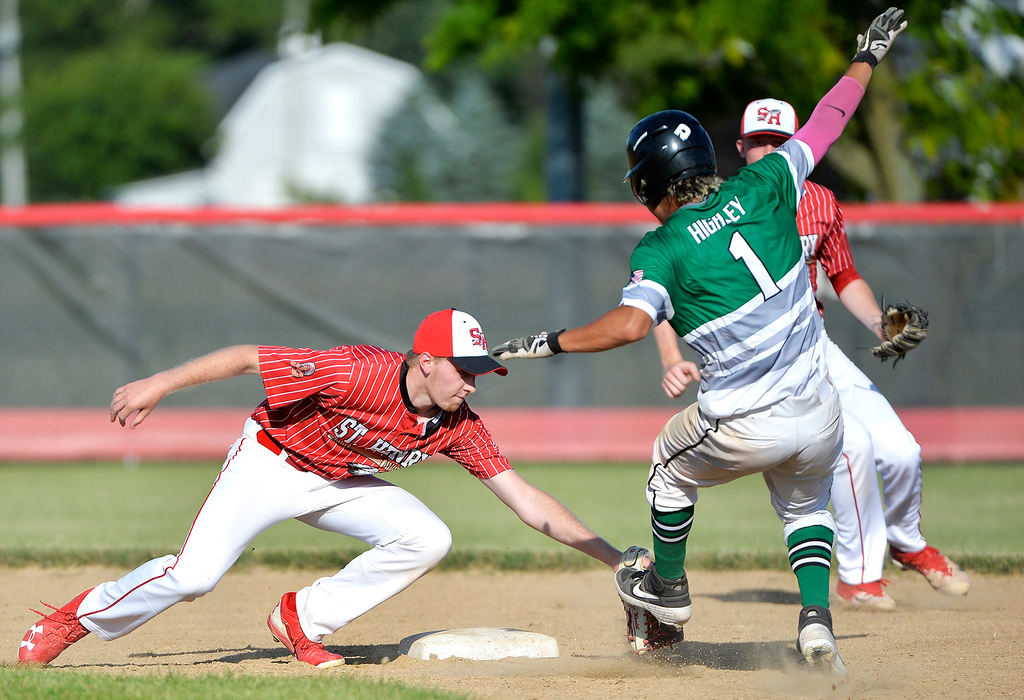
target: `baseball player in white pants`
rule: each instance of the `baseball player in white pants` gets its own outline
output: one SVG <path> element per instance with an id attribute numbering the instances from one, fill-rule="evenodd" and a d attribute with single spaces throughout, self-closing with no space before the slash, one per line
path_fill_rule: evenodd
<path id="1" fill-rule="evenodd" d="M 920 510 L 922 491 L 921 448 L 885 398 L 873 384 L 830 339 L 826 354 L 830 377 L 840 394 L 845 424 L 843 456 L 833 478 L 832 505 L 836 514 L 840 587 L 839 596 L 848 602 L 886 610 L 896 605 L 883 590 L 879 597 L 871 582 L 883 583 L 882 570 L 887 548 L 891 549 L 893 561 L 902 566 L 920 571 L 936 590 L 953 595 L 963 595 L 969 590 L 969 579 L 962 569 L 927 543 L 920 529 Z M 878 477 L 881 477 L 884 508 L 878 489 Z"/>
<path id="2" fill-rule="evenodd" d="M 806 178 L 841 133 L 857 108 L 877 64 L 906 25 L 902 11 L 892 7 L 870 24 L 847 71 L 819 102 L 807 124 L 780 150 L 725 180 L 719 178 L 712 140 L 697 118 L 683 110 L 663 110 L 641 119 L 626 139 L 627 174 L 634 195 L 660 223 L 634 247 L 620 305 L 587 324 L 567 329 L 543 331 L 507 340 L 493 349 L 498 358 L 540 359 L 564 352 L 601 352 L 641 340 L 655 327 L 669 328 L 700 356 L 704 367 L 695 403 L 671 419 L 656 439 L 646 491 L 651 513 L 653 556 L 649 567 L 626 565 L 616 573 L 616 589 L 626 611 L 628 632 L 637 653 L 674 643 L 678 637 L 659 629 L 666 626 L 681 630 L 693 612 L 684 560 L 699 488 L 762 472 L 774 507 L 784 523 L 784 539 L 801 597 L 796 648 L 812 669 L 840 677 L 848 673 L 835 638 L 829 603 L 829 580 L 834 532 L 833 517 L 826 509 L 833 474 L 841 454 L 843 428 L 839 399 L 827 376 L 824 327 L 814 301 L 796 226 L 796 214 Z"/>
<path id="3" fill-rule="evenodd" d="M 845 426 L 842 457 L 834 475 L 831 498 L 836 524 L 836 554 L 839 577 L 836 591 L 840 599 L 853 605 L 889 611 L 896 603 L 882 588 L 889 583 L 882 576 L 887 549 L 896 565 L 920 572 L 936 590 L 953 595 L 965 594 L 970 581 L 961 568 L 935 548 L 928 545 L 919 528 L 922 485 L 920 447 L 882 394 L 831 340 L 827 340 L 826 355 L 829 376 L 840 395 Z M 820 263 L 843 305 L 880 340 L 881 311 L 868 284 L 857 273 L 847 237 L 843 215 L 832 190 L 806 180 L 796 219 L 813 291 L 818 289 L 817 268 Z M 748 166 L 784 144 L 799 128 L 793 106 L 781 100 L 769 98 L 752 101 L 743 112 L 736 148 Z M 662 386 L 669 396 L 678 397 L 700 374 L 695 363 L 683 361 L 675 335 L 668 326 L 654 330 L 664 371 Z M 823 304 L 818 300 L 818 311 L 823 315 Z M 881 476 L 882 492 L 877 487 Z"/>
<path id="4" fill-rule="evenodd" d="M 322 639 L 402 590 L 439 563 L 452 547 L 452 536 L 445 524 L 414 496 L 375 475 L 407 467 L 439 452 L 453 459 L 476 477 L 529 526 L 615 568 L 621 553 L 590 530 L 553 497 L 528 483 L 510 467 L 481 421 L 464 400 L 475 392 L 477 376 L 507 370 L 489 356 L 481 326 L 471 315 L 451 308 L 428 315 L 416 331 L 412 350 L 403 354 L 372 346 L 342 346 L 323 351 L 272 346 L 236 346 L 219 350 L 115 390 L 109 419 L 134 428 L 142 422 L 165 395 L 186 387 L 252 373 L 261 377 L 268 398 L 255 409 L 229 453 L 178 554 L 155 558 L 116 580 L 97 584 L 30 626 L 19 646 L 19 663 L 47 664 L 89 632 L 106 641 L 122 637 L 178 602 L 191 601 L 211 591 L 252 540 L 273 524 L 291 519 L 367 542 L 371 547 L 338 572 L 282 596 L 266 621 L 273 636 L 301 661 L 322 668 L 344 664 L 343 657 L 325 648 Z"/>
<path id="5" fill-rule="evenodd" d="M 404 589 L 446 557 L 453 541 L 446 525 L 415 496 L 375 476 L 356 476 L 328 483 L 317 473 L 296 470 L 287 462 L 287 454 L 266 448 L 258 441 L 259 423 L 250 418 L 245 424 L 241 437 L 230 447 L 229 456 L 192 525 L 179 554 L 153 559 L 117 580 L 98 584 L 79 606 L 81 624 L 104 641 L 122 637 L 178 602 L 193 600 L 210 592 L 254 538 L 271 526 L 293 518 L 316 528 L 349 536 L 373 545 L 335 574 L 321 578 L 295 593 L 295 603 L 306 637 L 319 640 Z"/>

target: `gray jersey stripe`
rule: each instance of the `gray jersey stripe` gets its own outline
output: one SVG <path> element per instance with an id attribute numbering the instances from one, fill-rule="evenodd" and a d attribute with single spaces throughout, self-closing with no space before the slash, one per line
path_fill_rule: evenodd
<path id="1" fill-rule="evenodd" d="M 700 353 L 706 365 L 705 372 L 724 376 L 732 373 L 752 362 L 758 362 L 765 358 L 777 357 L 783 353 L 782 349 L 784 345 L 802 342 L 798 336 L 808 332 L 818 314 L 811 295 L 807 292 L 790 304 L 784 304 L 789 299 L 783 298 L 784 315 L 778 316 L 768 326 L 751 324 L 755 319 L 747 317 L 733 326 L 729 327 L 728 331 L 705 339 L 720 342 L 725 338 L 735 338 L 736 342 L 726 347 L 707 347 L 710 343 L 695 340 L 691 345 Z M 779 297 L 788 297 L 780 293 Z"/>
<path id="2" fill-rule="evenodd" d="M 753 297 L 739 308 L 732 312 L 701 325 L 683 337 L 687 343 L 722 331 L 745 317 L 758 312 L 766 303 L 774 302 L 777 308 L 784 308 L 779 304 L 785 304 L 784 300 L 777 300 L 778 296 L 786 296 L 788 290 L 795 288 L 794 285 L 802 285 L 801 277 L 805 278 L 807 288 L 809 288 L 809 279 L 806 274 L 806 264 L 801 258 L 777 283 L 783 293 L 774 296 L 766 302 L 760 294 Z M 788 293 L 791 299 L 795 299 L 796 295 L 792 293 Z M 774 316 L 781 316 L 779 312 Z"/>
<path id="3" fill-rule="evenodd" d="M 621 304 L 632 306 L 642 309 L 650 315 L 656 325 L 667 319 L 671 319 L 674 314 L 674 310 L 667 290 L 659 283 L 648 280 L 642 280 L 638 282 L 632 282 L 623 288 Z"/>
<path id="4" fill-rule="evenodd" d="M 734 364 L 729 371 L 720 373 L 704 368 L 709 375 L 709 383 L 713 385 L 714 390 L 726 390 L 751 384 L 761 377 L 769 375 L 776 367 L 785 367 L 798 362 L 799 358 L 813 351 L 820 338 L 820 334 L 813 321 L 813 317 L 809 317 L 805 322 L 801 323 L 799 331 L 790 337 L 789 342 L 782 344 L 777 353 L 766 354 Z"/>
<path id="5" fill-rule="evenodd" d="M 759 295 L 736 311 L 703 325 L 686 336 L 684 340 L 698 351 L 706 363 L 719 365 L 724 372 L 735 364 L 749 360 L 753 354 L 769 352 L 788 336 L 791 324 L 804 324 L 811 315 L 817 314 L 804 263 L 801 261 L 780 280 L 781 291 L 765 302 Z"/>
<path id="6" fill-rule="evenodd" d="M 802 396 L 815 389 L 823 379 L 824 328 L 816 308 L 805 266 L 801 260 L 783 279 L 787 283 L 780 293 L 765 301 L 758 297 L 731 314 L 708 323 L 686 337 L 687 342 L 700 353 L 705 363 L 702 369 L 701 404 L 707 415 L 714 417 L 732 414 L 739 405 L 745 412 L 769 406 L 788 396 Z"/>

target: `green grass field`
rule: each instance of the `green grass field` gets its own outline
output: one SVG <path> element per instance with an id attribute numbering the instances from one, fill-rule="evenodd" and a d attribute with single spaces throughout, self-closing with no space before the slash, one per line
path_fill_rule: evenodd
<path id="1" fill-rule="evenodd" d="M 136 465 L 88 464 L 0 464 L 0 565 L 61 566 L 94 563 L 130 568 L 153 556 L 177 551 L 220 466 L 216 463 Z M 1024 465 L 928 465 L 924 470 L 923 527 L 930 538 L 971 570 L 992 573 L 1024 572 Z M 189 677 L 173 674 L 139 677 L 0 666 L 0 695 L 6 698 L 237 698 L 321 698 L 331 696 L 372 700 L 467 697 L 399 684 L 358 681 L 341 674 L 279 678 L 224 674 Z M 456 545 L 443 566 L 493 566 L 505 568 L 578 567 L 594 565 L 587 559 L 526 527 L 475 479 L 444 459 L 392 474 L 392 480 L 418 496 L 452 527 Z M 766 487 L 760 479 L 752 477 L 701 492 L 687 560 L 694 567 L 786 567 L 780 526 L 768 502 Z M 633 542 L 649 546 L 648 512 L 643 492 L 647 469 L 640 465 L 592 464 L 531 464 L 518 467 L 527 479 L 556 495 L 599 533 L 620 547 Z M 331 569 L 363 549 L 361 543 L 287 521 L 262 535 L 238 565 L 263 564 Z"/>
<path id="2" fill-rule="evenodd" d="M 125 465 L 92 463 L 84 464 L 0 464 L 0 522 L 4 536 L 0 546 L 0 565 L 93 563 L 133 566 L 149 556 L 177 551 L 220 466 L 210 463 Z M 964 561 L 969 568 L 994 572 L 1024 570 L 1024 465 L 927 465 L 924 469 L 923 529 L 930 540 Z M 456 544 L 445 566 L 480 564 L 514 568 L 545 566 L 588 566 L 589 560 L 527 527 L 471 475 L 447 460 L 435 460 L 391 475 L 391 480 L 419 497 L 451 527 Z M 779 522 L 769 504 L 763 480 L 750 477 L 702 491 L 689 546 L 691 565 L 782 567 L 786 565 Z M 525 478 L 554 494 L 601 535 L 619 547 L 635 542 L 649 547 L 648 509 L 642 493 L 647 469 L 640 465 L 602 464 L 528 464 L 517 467 Z M 362 550 L 362 543 L 287 521 L 261 535 L 240 563 L 321 567 Z"/>
<path id="3" fill-rule="evenodd" d="M 448 693 L 390 682 L 363 681 L 335 674 L 312 677 L 261 677 L 227 674 L 215 674 L 193 677 L 170 674 L 162 677 L 136 677 L 64 671 L 57 673 L 31 668 L 0 668 L 0 688 L 5 699 L 34 700 L 51 700 L 55 698 L 73 698 L 77 700 L 109 700 L 113 698 L 139 700 L 180 700 L 188 698 L 207 700 L 235 700 L 243 697 L 248 700 L 319 699 L 335 697 L 347 700 L 456 700 L 468 698 L 466 694 Z"/>

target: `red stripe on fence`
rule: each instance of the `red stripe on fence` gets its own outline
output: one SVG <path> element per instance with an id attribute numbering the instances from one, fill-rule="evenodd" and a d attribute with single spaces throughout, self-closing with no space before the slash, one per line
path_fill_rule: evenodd
<path id="1" fill-rule="evenodd" d="M 245 409 L 159 409 L 134 431 L 108 423 L 106 409 L 28 409 L 0 408 L 0 457 L 3 461 L 160 460 L 222 460 L 233 441 L 238 438 L 248 413 Z M 653 440 L 673 411 L 669 408 L 594 408 L 569 409 L 485 408 L 478 409 L 502 450 L 512 461 L 606 461 L 649 462 Z M 984 408 L 915 408 L 897 409 L 901 418 L 920 443 L 925 462 L 1024 461 L 1024 407 Z"/>
<path id="2" fill-rule="evenodd" d="M 275 223 L 297 223 L 313 225 L 390 226 L 441 226 L 498 223 L 518 223 L 530 225 L 635 225 L 653 228 L 657 222 L 644 208 L 634 203 L 495 203 L 401 203 L 352 206 L 330 205 L 312 205 L 281 208 L 229 208 L 221 207 L 165 208 L 135 207 L 106 203 L 43 204 L 20 207 L 0 207 L 0 226 L 34 228 L 38 227 L 175 223 L 198 225 L 244 224 L 248 222 Z M 914 204 L 842 204 L 847 223 L 876 223 L 935 224 L 1024 222 L 1024 203 L 981 204 L 962 202 L 937 202 Z"/>

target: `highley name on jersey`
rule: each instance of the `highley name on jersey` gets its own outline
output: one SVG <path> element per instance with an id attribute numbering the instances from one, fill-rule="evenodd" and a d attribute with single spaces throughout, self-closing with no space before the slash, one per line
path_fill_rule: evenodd
<path id="1" fill-rule="evenodd" d="M 720 211 L 709 218 L 696 220 L 687 226 L 687 230 L 698 244 L 702 242 L 728 224 L 738 222 L 746 212 L 738 197 L 734 197 Z"/>
<path id="2" fill-rule="evenodd" d="M 424 460 L 431 455 L 417 449 L 407 450 L 400 450 L 382 438 L 379 438 L 367 449 L 378 454 L 372 455 L 361 449 L 350 445 L 354 440 L 368 432 L 368 428 L 353 417 L 345 417 L 331 432 L 332 439 L 352 450 L 372 460 L 378 465 L 377 469 L 368 466 L 354 464 L 348 467 L 349 474 L 362 475 L 383 471 L 391 471 L 410 466 Z"/>

